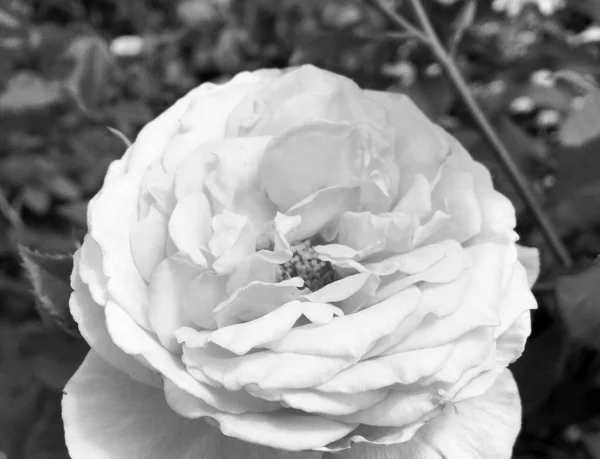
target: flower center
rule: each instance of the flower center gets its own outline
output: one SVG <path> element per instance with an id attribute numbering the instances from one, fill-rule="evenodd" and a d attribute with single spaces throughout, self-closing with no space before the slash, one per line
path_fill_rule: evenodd
<path id="1" fill-rule="evenodd" d="M 305 282 L 305 286 L 314 292 L 331 283 L 338 279 L 338 276 L 330 262 L 323 261 L 318 258 L 318 255 L 313 248 L 313 244 L 310 239 L 306 239 L 291 245 L 293 252 L 293 257 L 288 261 L 280 266 L 282 279 L 286 279 L 294 277 L 301 277 Z"/>

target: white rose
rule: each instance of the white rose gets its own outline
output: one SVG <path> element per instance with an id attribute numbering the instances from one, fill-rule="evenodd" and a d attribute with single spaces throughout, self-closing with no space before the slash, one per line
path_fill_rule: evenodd
<path id="1" fill-rule="evenodd" d="M 284 457 L 318 457 L 343 449 L 338 457 L 509 458 L 520 423 L 520 404 L 516 386 L 506 366 L 520 356 L 530 329 L 529 310 L 536 307 L 523 266 L 518 261 L 513 206 L 493 188 L 488 170 L 475 162 L 454 138 L 428 120 L 406 96 L 362 90 L 346 78 L 309 66 L 282 71 L 268 70 L 240 74 L 224 85 L 202 84 L 145 127 L 122 159 L 111 164 L 103 187 L 89 205 L 89 232 L 75 257 L 70 308 L 92 350 L 66 388 L 63 406 L 67 444 L 73 459 Z"/>

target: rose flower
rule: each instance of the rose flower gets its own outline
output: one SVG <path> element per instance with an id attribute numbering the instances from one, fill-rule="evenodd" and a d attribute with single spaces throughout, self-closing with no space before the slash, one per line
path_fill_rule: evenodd
<path id="1" fill-rule="evenodd" d="M 520 356 L 530 329 L 530 309 L 537 307 L 529 287 L 536 273 L 528 273 L 519 261 L 514 208 L 493 186 L 488 170 L 473 160 L 454 138 L 427 119 L 406 96 L 360 89 L 352 80 L 309 66 L 241 73 L 223 85 L 202 84 L 145 127 L 123 157 L 110 165 L 103 187 L 88 206 L 88 234 L 75 256 L 70 309 L 92 350 L 65 389 L 63 408 L 67 444 L 73 459 L 154 459 L 307 457 L 316 459 L 337 453 L 338 458 L 509 459 L 520 424 L 520 402 L 514 379 L 506 366 Z"/>

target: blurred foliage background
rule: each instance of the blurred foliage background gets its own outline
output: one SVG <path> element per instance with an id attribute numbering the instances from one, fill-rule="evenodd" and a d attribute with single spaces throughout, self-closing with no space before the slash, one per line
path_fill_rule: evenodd
<path id="1" fill-rule="evenodd" d="M 573 267 L 561 267 L 552 257 L 529 210 L 522 203 L 430 51 L 411 38 L 390 34 L 394 27 L 364 0 L 0 0 L 0 456 L 12 459 L 67 458 L 60 419 L 60 391 L 88 349 L 75 333 L 65 334 L 49 318 L 43 301 L 36 301 L 19 255 L 19 244 L 47 253 L 73 253 L 86 230 L 86 204 L 100 187 L 108 164 L 124 153 L 126 138 L 133 139 L 141 127 L 190 89 L 206 81 L 223 82 L 239 71 L 311 63 L 351 77 L 363 87 L 408 93 L 429 117 L 457 136 L 474 157 L 490 167 L 497 187 L 512 199 L 519 214 L 519 231 L 523 244 L 540 247 L 543 273 L 534 290 L 541 306 L 534 314 L 533 333 L 523 357 L 513 366 L 523 398 L 524 424 L 514 458 L 580 459 L 600 458 L 600 264 L 594 261 L 600 249 L 600 0 L 432 0 L 424 2 L 433 24 L 482 107 L 544 205 L 575 262 Z M 59 283 L 59 258 L 39 264 L 47 276 L 57 276 L 56 295 L 68 298 L 68 285 Z M 414 20 L 407 2 L 387 0 L 405 19 Z"/>

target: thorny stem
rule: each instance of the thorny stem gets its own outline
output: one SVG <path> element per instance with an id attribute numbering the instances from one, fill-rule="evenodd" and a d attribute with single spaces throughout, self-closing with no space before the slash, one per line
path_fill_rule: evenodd
<path id="1" fill-rule="evenodd" d="M 521 198 L 530 209 L 555 256 L 566 267 L 572 266 L 573 262 L 557 231 L 535 196 L 525 177 L 517 165 L 474 98 L 456 65 L 440 41 L 423 7 L 421 0 L 410 0 L 411 4 L 423 31 L 417 29 L 389 8 L 380 0 L 367 0 L 399 28 L 412 34 L 429 47 L 436 58 L 445 71 L 454 88 L 466 106 L 476 124 L 492 148 L 494 153 L 506 171 Z"/>

